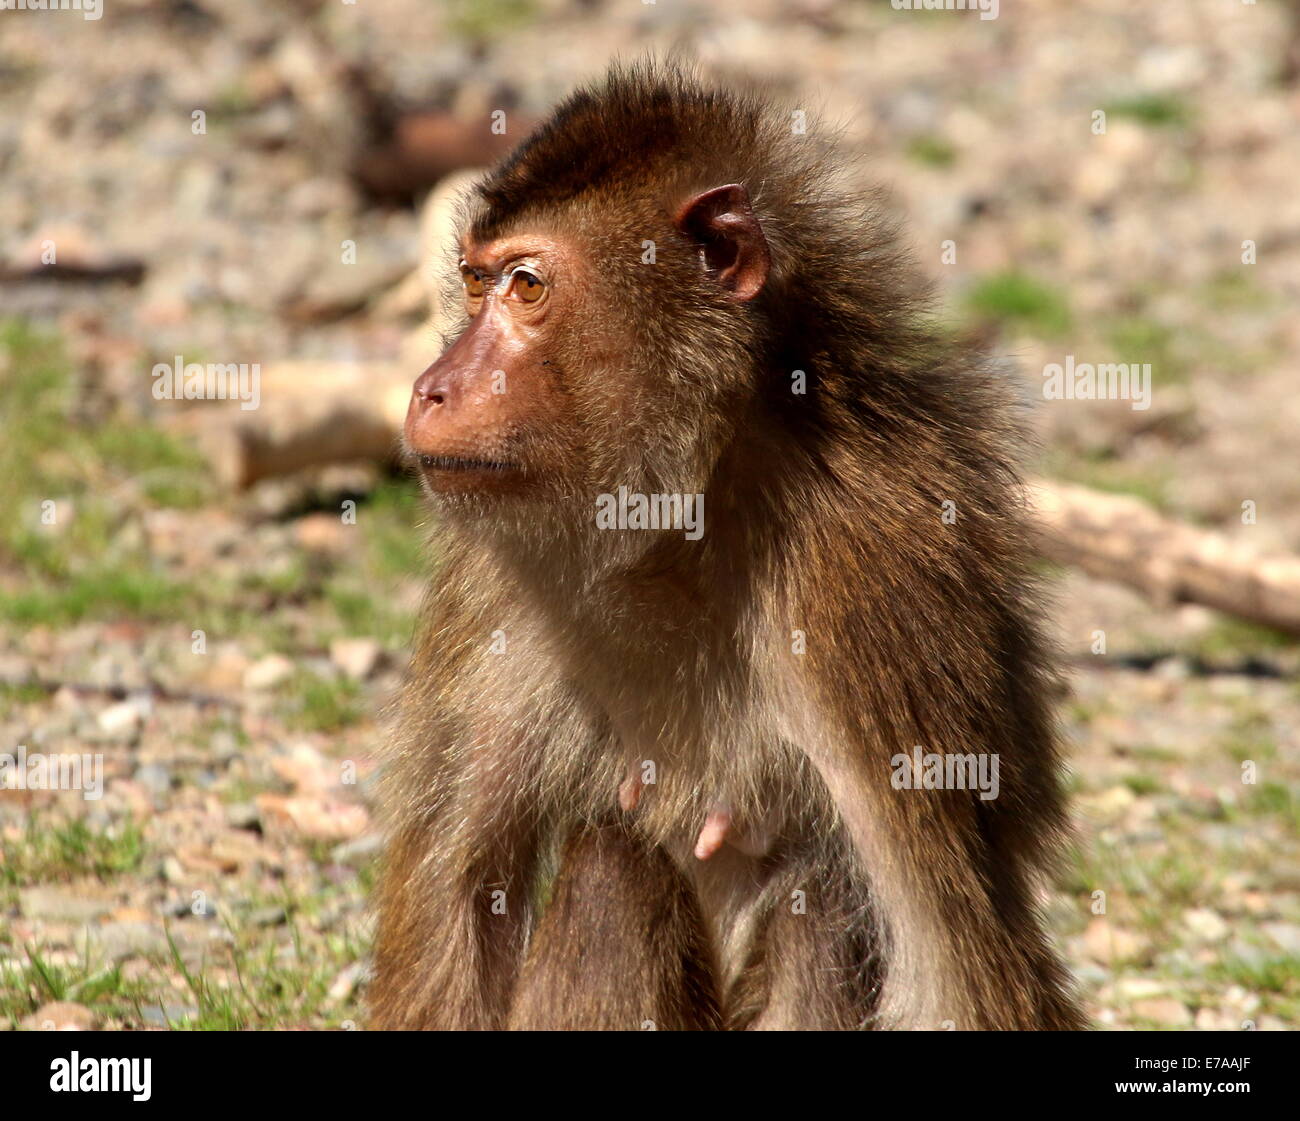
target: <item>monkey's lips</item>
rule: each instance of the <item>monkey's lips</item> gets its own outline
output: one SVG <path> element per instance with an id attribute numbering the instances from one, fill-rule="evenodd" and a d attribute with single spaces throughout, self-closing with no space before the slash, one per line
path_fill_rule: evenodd
<path id="1" fill-rule="evenodd" d="M 420 453 L 414 457 L 427 483 L 436 490 L 461 491 L 480 489 L 492 489 L 494 484 L 502 483 L 518 474 L 520 470 L 519 464 L 507 460 L 481 459 L 456 456 L 427 454 Z"/>
<path id="2" fill-rule="evenodd" d="M 468 471 L 508 471 L 517 469 L 517 465 L 504 461 L 479 460 L 448 456 L 420 455 L 418 459 L 421 467 L 427 470 Z"/>

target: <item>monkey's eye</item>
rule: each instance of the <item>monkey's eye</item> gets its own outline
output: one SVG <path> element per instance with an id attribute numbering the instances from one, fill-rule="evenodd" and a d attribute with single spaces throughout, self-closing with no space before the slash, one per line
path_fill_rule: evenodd
<path id="1" fill-rule="evenodd" d="M 541 280 L 529 271 L 521 268 L 514 271 L 511 275 L 509 292 L 524 302 L 533 303 L 540 299 L 545 290 L 545 286 Z"/>
<path id="2" fill-rule="evenodd" d="M 475 270 L 467 267 L 462 267 L 461 272 L 463 285 L 467 296 L 471 301 L 484 297 L 485 288 L 482 275 Z"/>

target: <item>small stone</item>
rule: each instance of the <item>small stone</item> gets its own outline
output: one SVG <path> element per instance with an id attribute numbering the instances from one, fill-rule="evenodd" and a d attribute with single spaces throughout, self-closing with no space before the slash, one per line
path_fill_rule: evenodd
<path id="1" fill-rule="evenodd" d="M 142 724 L 143 716 L 140 705 L 131 700 L 127 700 L 112 705 L 100 712 L 97 718 L 98 727 L 106 735 L 112 737 L 128 737 L 138 730 Z"/>
<path id="2" fill-rule="evenodd" d="M 139 766 L 134 773 L 134 779 L 152 793 L 161 796 L 171 791 L 172 777 L 170 770 L 161 764 L 151 763 Z"/>
<path id="3" fill-rule="evenodd" d="M 338 786 L 339 764 L 326 758 L 321 751 L 307 741 L 299 741 L 287 746 L 286 750 L 270 759 L 270 768 L 282 780 L 302 792 L 322 792 Z"/>
<path id="4" fill-rule="evenodd" d="M 1195 1025 L 1198 1030 L 1209 1031 L 1224 1031 L 1239 1030 L 1240 1026 L 1235 1017 L 1230 1014 L 1220 1010 L 1203 1007 L 1197 1011 L 1195 1018 Z"/>
<path id="5" fill-rule="evenodd" d="M 350 539 L 347 527 L 342 524 L 337 514 L 316 513 L 300 518 L 295 528 L 295 532 L 298 543 L 304 548 L 313 552 L 335 555 L 344 553 Z"/>
<path id="6" fill-rule="evenodd" d="M 220 729 L 211 735 L 208 746 L 209 751 L 216 760 L 225 763 L 230 761 L 240 755 L 241 747 L 235 735 L 227 729 Z"/>
<path id="7" fill-rule="evenodd" d="M 265 824 L 290 831 L 309 838 L 330 841 L 344 841 L 358 837 L 366 831 L 370 824 L 369 814 L 363 806 L 316 797 L 301 796 L 291 797 L 263 793 L 257 800 Z"/>
<path id="8" fill-rule="evenodd" d="M 272 690 L 290 679 L 295 671 L 294 663 L 289 659 L 281 655 L 268 655 L 249 666 L 243 676 L 243 685 L 245 689 L 257 691 Z"/>
<path id="9" fill-rule="evenodd" d="M 1170 1026 L 1180 1026 L 1189 1025 L 1194 1021 L 1190 1010 L 1181 1002 L 1171 997 L 1158 997 L 1135 1001 L 1131 1007 L 1132 1015 L 1136 1018 Z"/>
<path id="10" fill-rule="evenodd" d="M 239 648 L 233 645 L 227 645 L 217 650 L 215 655 L 206 655 L 200 678 L 210 690 L 218 694 L 233 693 L 239 689 L 252 668 L 250 661 Z"/>
<path id="11" fill-rule="evenodd" d="M 91 1009 L 73 1002 L 61 1001 L 46 1003 L 36 1011 L 23 1019 L 22 1027 L 31 1030 L 91 1030 L 95 1025 L 95 1016 Z"/>
<path id="12" fill-rule="evenodd" d="M 19 904 L 21 912 L 26 918 L 53 922 L 88 923 L 109 912 L 113 906 L 113 900 L 88 895 L 85 889 L 75 889 L 45 885 L 21 889 L 19 893 Z"/>
<path id="13" fill-rule="evenodd" d="M 227 805 L 225 812 L 227 824 L 234 828 L 239 829 L 259 831 L 261 827 L 261 816 L 257 806 L 249 802 L 240 802 Z"/>
<path id="14" fill-rule="evenodd" d="M 1261 929 L 1275 943 L 1288 954 L 1300 957 L 1300 925 L 1289 924 L 1277 922 L 1264 923 Z"/>
<path id="15" fill-rule="evenodd" d="M 249 913 L 247 920 L 250 924 L 259 927 L 269 927 L 283 925 L 287 920 L 287 913 L 284 907 L 272 905 L 255 910 Z"/>
<path id="16" fill-rule="evenodd" d="M 181 1005 L 165 1005 L 161 1007 L 154 1005 L 141 1007 L 141 1014 L 144 1022 L 152 1026 L 167 1028 L 174 1026 L 183 1021 L 190 1020 L 198 1016 L 198 1010 L 195 1006 Z"/>
<path id="17" fill-rule="evenodd" d="M 1087 807 L 1102 820 L 1114 820 L 1123 816 L 1133 805 L 1137 799 L 1133 791 L 1123 784 L 1114 786 L 1099 794 L 1086 800 Z"/>
<path id="18" fill-rule="evenodd" d="M 1084 943 L 1087 954 L 1098 962 L 1110 964 L 1115 962 L 1136 959 L 1142 948 L 1142 942 L 1135 934 L 1118 926 L 1105 918 L 1097 917 L 1090 922 L 1085 932 Z"/>
<path id="19" fill-rule="evenodd" d="M 365 864 L 379 854 L 382 849 L 383 839 L 378 833 L 369 833 L 350 841 L 338 845 L 331 851 L 331 857 L 336 863 L 355 867 Z"/>
<path id="20" fill-rule="evenodd" d="M 351 996 L 358 984 L 368 974 L 368 964 L 364 961 L 356 961 L 343 969 L 332 983 L 328 991 L 328 998 L 335 1003 L 342 1002 Z"/>
<path id="21" fill-rule="evenodd" d="M 1152 675 L 1158 679 L 1168 681 L 1184 681 L 1191 677 L 1191 669 L 1186 659 L 1178 656 L 1170 656 L 1160 660 L 1152 668 Z"/>
<path id="22" fill-rule="evenodd" d="M 330 659 L 342 672 L 352 679 L 361 681 L 370 677 L 378 667 L 383 657 L 383 648 L 375 638 L 341 638 L 331 641 L 329 649 Z"/>
<path id="23" fill-rule="evenodd" d="M 1187 911 L 1184 915 L 1184 926 L 1197 938 L 1206 942 L 1218 942 L 1228 937 L 1231 931 L 1229 924 L 1217 913 L 1208 909 L 1195 909 Z"/>
<path id="24" fill-rule="evenodd" d="M 170 951 L 167 937 L 161 926 L 141 921 L 108 922 L 97 928 L 92 928 L 95 940 L 106 959 L 116 962 L 127 958 L 139 956 L 151 957 L 165 955 Z"/>
<path id="25" fill-rule="evenodd" d="M 1113 986 L 1116 996 L 1131 1001 L 1162 995 L 1166 987 L 1159 982 L 1146 978 L 1132 977 L 1118 979 Z"/>

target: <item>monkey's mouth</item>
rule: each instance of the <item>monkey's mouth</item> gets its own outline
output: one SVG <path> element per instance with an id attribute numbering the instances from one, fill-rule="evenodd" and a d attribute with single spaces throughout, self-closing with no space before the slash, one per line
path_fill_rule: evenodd
<path id="1" fill-rule="evenodd" d="M 420 455 L 417 458 L 421 468 L 427 471 L 441 471 L 465 473 L 492 472 L 505 472 L 517 470 L 519 465 L 506 461 L 470 459 L 450 456 Z"/>

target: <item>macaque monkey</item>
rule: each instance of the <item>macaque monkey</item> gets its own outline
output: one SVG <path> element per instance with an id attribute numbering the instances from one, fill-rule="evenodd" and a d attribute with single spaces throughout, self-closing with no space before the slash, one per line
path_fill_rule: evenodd
<path id="1" fill-rule="evenodd" d="M 875 205 L 838 185 L 834 153 L 772 103 L 707 87 L 676 65 L 617 66 L 597 87 L 575 93 L 472 192 L 459 247 L 466 320 L 448 350 L 415 381 L 403 440 L 433 506 L 439 569 L 413 659 L 388 774 L 392 834 L 381 886 L 372 1000 L 377 1028 L 1066 1029 L 1084 1024 L 1038 914 L 1036 882 L 1065 831 L 1047 656 L 1037 629 L 1019 487 L 1014 395 L 995 371 L 926 324 L 923 292 Z"/>

